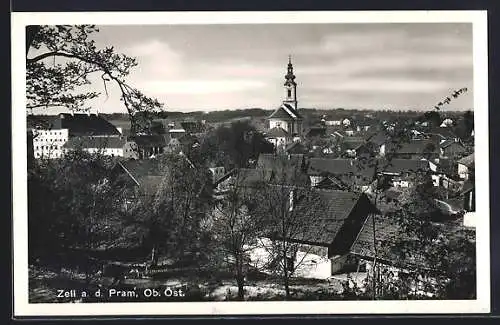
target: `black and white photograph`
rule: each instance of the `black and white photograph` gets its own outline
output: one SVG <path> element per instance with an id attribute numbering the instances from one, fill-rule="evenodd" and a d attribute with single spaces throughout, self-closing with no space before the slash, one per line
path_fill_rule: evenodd
<path id="1" fill-rule="evenodd" d="M 489 196 L 486 13 L 478 11 L 448 12 L 389 12 L 175 13 L 13 13 L 13 40 L 13 164 L 15 309 L 20 315 L 153 314 L 237 314 L 489 312 Z"/>

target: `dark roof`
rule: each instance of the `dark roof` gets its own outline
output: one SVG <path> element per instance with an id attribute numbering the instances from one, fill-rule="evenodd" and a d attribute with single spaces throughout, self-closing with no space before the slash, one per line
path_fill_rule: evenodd
<path id="1" fill-rule="evenodd" d="M 199 133 L 203 132 L 204 128 L 204 125 L 200 122 L 202 121 L 184 121 L 180 123 L 183 129 L 187 131 L 185 132 L 192 133 Z"/>
<path id="2" fill-rule="evenodd" d="M 383 171 L 389 173 L 415 172 L 425 172 L 430 170 L 429 161 L 425 160 L 415 159 L 393 159 L 387 162 L 381 160 L 379 166 L 381 166 Z"/>
<path id="3" fill-rule="evenodd" d="M 261 169 L 268 170 L 273 172 L 272 177 L 269 181 L 271 182 L 293 184 L 300 184 L 305 185 L 307 182 L 307 176 L 304 172 L 304 166 L 305 162 L 303 154 L 276 155 L 274 154 L 260 154 L 257 163 L 257 169 Z"/>
<path id="4" fill-rule="evenodd" d="M 400 154 L 416 154 L 435 153 L 439 152 L 439 147 L 434 141 L 424 140 L 410 140 L 409 142 L 405 142 L 401 144 L 401 145 L 397 147 L 396 152 Z"/>
<path id="5" fill-rule="evenodd" d="M 470 167 L 474 166 L 474 153 L 473 153 L 458 160 L 457 163 L 464 165 L 468 167 Z"/>
<path id="6" fill-rule="evenodd" d="M 299 119 L 303 117 L 298 113 L 299 112 L 290 105 L 285 103 L 284 103 L 273 112 L 268 118 L 286 118 L 294 120 Z"/>
<path id="7" fill-rule="evenodd" d="M 369 166 L 357 160 L 353 159 L 339 159 L 317 158 L 310 158 L 308 166 L 307 174 L 312 176 L 316 176 L 328 174 L 335 175 L 358 175 L 369 176 L 373 175 L 374 167 Z"/>
<path id="8" fill-rule="evenodd" d="M 344 137 L 341 143 L 341 147 L 345 150 L 350 150 L 359 148 L 361 145 L 365 144 L 365 140 L 363 138 L 357 137 Z"/>
<path id="9" fill-rule="evenodd" d="M 111 148 L 123 148 L 127 141 L 123 138 L 114 136 L 110 137 L 101 137 L 84 136 L 80 137 L 75 137 L 69 138 L 67 142 L 62 147 L 69 148 L 96 148 L 100 149 Z"/>
<path id="10" fill-rule="evenodd" d="M 460 192 L 462 194 L 464 194 L 471 191 L 475 189 L 475 185 L 473 181 L 469 180 L 465 181 Z"/>
<path id="11" fill-rule="evenodd" d="M 132 159 L 123 161 L 119 164 L 137 181 L 141 178 L 151 176 L 163 176 L 163 169 L 161 165 L 159 160 L 155 159 L 149 159 L 137 160 Z"/>
<path id="12" fill-rule="evenodd" d="M 422 255 L 415 251 L 406 252 L 404 258 L 394 247 L 400 239 L 408 242 L 415 241 L 418 248 L 418 239 L 405 233 L 397 222 L 389 217 L 377 215 L 375 218 L 375 236 L 377 244 L 376 252 L 378 260 L 384 261 L 388 264 L 406 267 L 419 267 L 430 270 L 436 268 Z M 366 220 L 356 239 L 351 247 L 350 252 L 361 257 L 372 260 L 375 255 L 373 223 L 373 215 L 370 215 Z M 442 228 L 439 234 L 448 239 L 456 238 L 457 234 L 463 230 L 463 227 L 453 224 L 437 224 L 434 226 Z"/>
<path id="13" fill-rule="evenodd" d="M 318 189 L 310 192 L 308 195 L 310 199 L 298 198 L 293 207 L 296 214 L 296 218 L 292 218 L 291 228 L 297 230 L 292 234 L 291 232 L 287 239 L 293 241 L 328 247 L 336 246 L 329 254 L 342 252 L 349 249 L 357 235 L 364 220 L 371 211 L 376 211 L 370 203 L 365 194 L 357 194 L 352 192 L 337 190 L 328 190 Z M 363 211 L 355 209 L 362 200 L 366 205 Z M 300 189 L 296 189 L 296 197 L 301 195 Z M 355 210 L 359 212 L 354 213 Z"/>
<path id="14" fill-rule="evenodd" d="M 295 141 L 286 147 L 285 151 L 290 154 L 303 154 L 307 152 L 307 150 L 305 146 L 300 142 L 299 141 Z"/>
<path id="15" fill-rule="evenodd" d="M 120 133 L 115 126 L 98 115 L 92 114 L 75 114 L 61 113 L 52 123 L 52 129 L 68 129 L 69 136 L 81 136 L 100 135 L 98 136 L 107 135 L 120 135 Z"/>
<path id="16" fill-rule="evenodd" d="M 307 137 L 323 136 L 326 135 L 326 127 L 310 127 L 309 129 L 304 132 Z"/>
<path id="17" fill-rule="evenodd" d="M 261 153 L 258 158 L 257 165 L 259 168 L 270 169 L 282 168 L 283 164 L 294 166 L 298 168 L 302 166 L 304 159 L 304 154 L 296 154 L 282 155 Z"/>
<path id="18" fill-rule="evenodd" d="M 271 129 L 267 132 L 266 133 L 266 137 L 288 137 L 290 136 L 288 132 L 282 128 L 280 127 L 276 127 Z"/>
<path id="19" fill-rule="evenodd" d="M 163 147 L 167 145 L 169 136 L 167 135 L 136 135 L 128 137 L 130 140 L 135 142 L 139 148 L 158 147 Z"/>
<path id="20" fill-rule="evenodd" d="M 371 133 L 366 139 L 367 142 L 370 142 L 374 144 L 379 146 L 385 143 L 388 139 L 388 137 L 384 131 L 376 131 L 378 132 Z"/>

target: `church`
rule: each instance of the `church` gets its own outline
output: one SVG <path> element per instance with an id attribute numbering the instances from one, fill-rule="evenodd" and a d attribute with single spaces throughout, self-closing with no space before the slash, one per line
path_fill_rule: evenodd
<path id="1" fill-rule="evenodd" d="M 290 56 L 285 77 L 284 88 L 284 99 L 282 105 L 279 107 L 267 118 L 269 122 L 269 130 L 266 134 L 267 140 L 272 143 L 277 149 L 285 147 L 295 141 L 299 141 L 302 134 L 302 115 L 298 112 L 297 89 L 296 77 L 294 74 L 292 61 Z"/>

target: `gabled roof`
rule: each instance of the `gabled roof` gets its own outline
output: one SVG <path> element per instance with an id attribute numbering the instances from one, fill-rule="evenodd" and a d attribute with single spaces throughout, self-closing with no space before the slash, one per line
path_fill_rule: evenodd
<path id="1" fill-rule="evenodd" d="M 167 145 L 169 136 L 167 135 L 136 135 L 128 137 L 130 140 L 135 142 L 139 148 L 159 147 L 163 147 Z"/>
<path id="2" fill-rule="evenodd" d="M 452 145 L 453 144 L 460 145 L 458 146 L 464 147 L 462 143 L 453 139 L 447 139 L 440 143 L 440 147 L 444 149 Z"/>
<path id="3" fill-rule="evenodd" d="M 292 221 L 291 227 L 298 230 L 289 236 L 288 240 L 322 246 L 335 248 L 329 252 L 329 255 L 344 253 L 351 246 L 368 214 L 375 211 L 365 194 L 357 194 L 352 192 L 337 190 L 329 190 L 317 189 L 312 191 L 309 195 L 317 195 L 316 203 L 312 204 L 307 200 L 303 203 L 300 198 L 294 203 L 293 208 L 299 216 L 295 221 L 292 217 Z M 354 209 L 361 203 L 365 205 L 362 210 Z M 300 189 L 296 189 L 296 196 L 300 196 Z"/>
<path id="4" fill-rule="evenodd" d="M 273 112 L 268 118 L 271 119 L 275 118 L 277 119 L 281 119 L 286 118 L 294 120 L 301 119 L 302 117 L 295 108 L 293 108 L 290 104 L 284 103 Z"/>
<path id="5" fill-rule="evenodd" d="M 123 148 L 127 141 L 123 138 L 114 136 L 108 137 L 100 137 L 84 136 L 79 137 L 73 137 L 69 138 L 67 142 L 62 146 L 65 148 L 69 148 L 76 149 L 74 148 L 91 149 L 106 149 L 110 148 L 117 149 Z"/>
<path id="6" fill-rule="evenodd" d="M 393 159 L 387 162 L 381 160 L 382 172 L 392 173 L 415 172 L 426 172 L 430 170 L 429 161 L 425 160 L 415 159 Z"/>
<path id="7" fill-rule="evenodd" d="M 464 165 L 468 167 L 470 167 L 474 166 L 474 153 L 473 153 L 458 160 L 457 163 Z"/>
<path id="8" fill-rule="evenodd" d="M 87 136 L 120 135 L 120 133 L 115 126 L 98 115 L 92 114 L 75 114 L 61 113 L 52 123 L 51 129 L 68 129 L 69 136 Z"/>
<path id="9" fill-rule="evenodd" d="M 348 176 L 349 175 L 360 175 L 365 177 L 369 177 L 373 175 L 374 171 L 374 167 L 369 166 L 354 159 L 339 159 L 317 158 L 310 158 L 308 166 L 307 174 L 311 176 L 330 175 L 328 174 L 337 176 L 344 175 Z"/>
<path id="10" fill-rule="evenodd" d="M 287 131 L 280 127 L 276 127 L 271 129 L 267 132 L 266 133 L 266 137 L 271 138 L 271 137 L 275 138 L 282 137 L 290 137 L 290 135 Z"/>

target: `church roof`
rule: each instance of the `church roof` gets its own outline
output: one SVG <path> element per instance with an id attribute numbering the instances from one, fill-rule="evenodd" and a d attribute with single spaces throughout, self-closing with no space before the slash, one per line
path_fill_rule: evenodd
<path id="1" fill-rule="evenodd" d="M 288 137 L 290 136 L 288 132 L 282 128 L 280 127 L 276 127 L 271 129 L 266 133 L 266 137 Z"/>
<path id="2" fill-rule="evenodd" d="M 284 103 L 273 112 L 268 118 L 286 118 L 294 120 L 299 119 L 303 118 L 302 117 L 295 108 L 289 104 L 285 103 Z"/>

